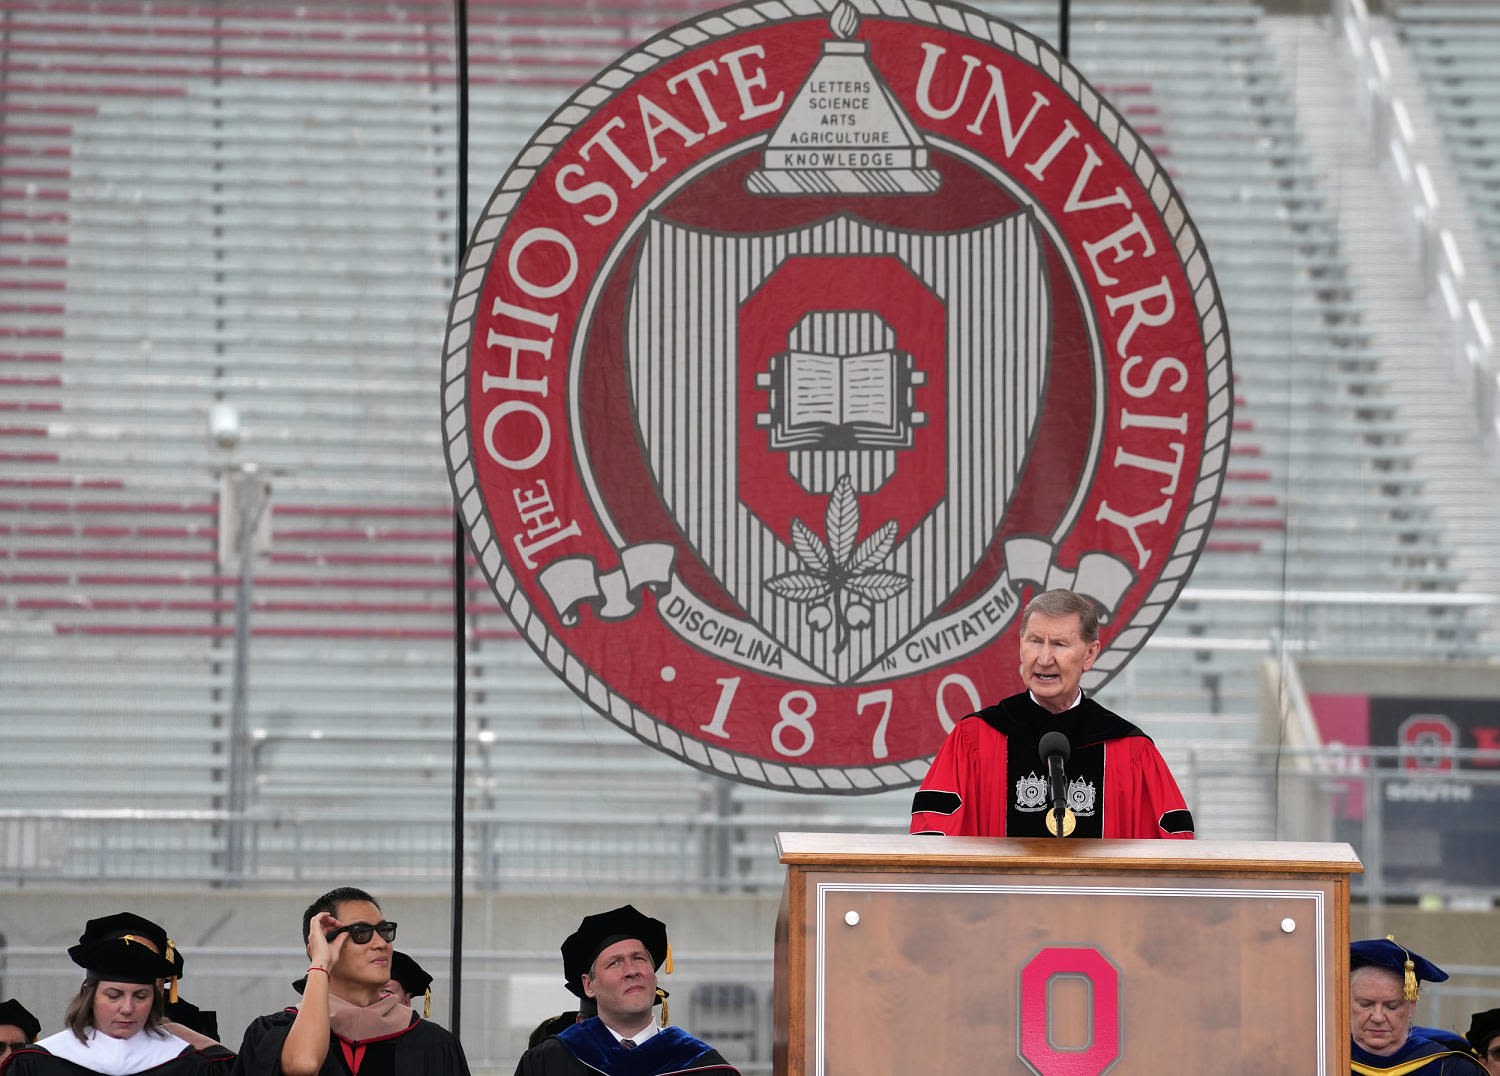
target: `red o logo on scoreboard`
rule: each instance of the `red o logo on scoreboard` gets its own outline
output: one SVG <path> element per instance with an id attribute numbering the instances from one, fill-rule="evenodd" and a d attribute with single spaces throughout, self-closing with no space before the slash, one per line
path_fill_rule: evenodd
<path id="1" fill-rule="evenodd" d="M 1402 747 L 1401 769 L 1412 771 L 1441 772 L 1454 770 L 1454 760 L 1451 753 L 1459 744 L 1459 730 L 1452 718 L 1443 714 L 1413 714 L 1400 723 L 1397 733 L 1398 744 Z"/>
<path id="2" fill-rule="evenodd" d="M 1183 586 L 1207 536 L 1224 471 L 1232 400 L 1225 316 L 1203 245 L 1160 163 L 1116 111 L 1046 44 L 1012 25 L 946 3 L 881 4 L 881 15 L 810 1 L 746 3 L 685 21 L 624 56 L 560 108 L 515 161 L 480 218 L 456 283 L 445 350 L 442 401 L 452 483 L 480 565 L 524 636 L 581 698 L 643 740 L 707 771 L 776 788 L 860 792 L 916 783 L 956 718 L 1019 688 L 1016 634 L 1023 591 L 1069 585 L 1104 610 L 1103 655 L 1083 683 L 1096 690 L 1140 647 Z"/>

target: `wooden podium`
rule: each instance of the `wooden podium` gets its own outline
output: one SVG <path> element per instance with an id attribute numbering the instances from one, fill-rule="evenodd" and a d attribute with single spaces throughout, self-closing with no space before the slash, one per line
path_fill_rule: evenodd
<path id="1" fill-rule="evenodd" d="M 1349 845 L 1274 842 L 1027 840 L 783 832 L 777 842 L 787 875 L 776 931 L 776 1076 L 1004 1074 L 1154 1076 L 1164 1073 L 1343 1075 L 1349 1073 L 1349 878 L 1362 868 Z"/>

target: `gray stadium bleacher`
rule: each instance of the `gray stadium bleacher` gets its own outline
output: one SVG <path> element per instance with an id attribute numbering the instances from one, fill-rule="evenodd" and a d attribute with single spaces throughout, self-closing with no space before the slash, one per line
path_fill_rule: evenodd
<path id="1" fill-rule="evenodd" d="M 261 885 L 301 889 L 380 860 L 387 887 L 439 888 L 451 872 L 452 515 L 440 448 L 436 367 L 454 261 L 453 68 L 449 4 L 315 0 L 281 7 L 0 0 L 5 65 L 0 106 L 0 692 L 0 811 L 0 880 L 215 885 L 236 869 Z M 1209 837 L 1276 837 L 1272 778 L 1240 766 L 1257 731 L 1259 662 L 1283 643 L 1334 653 L 1487 657 L 1471 607 L 1443 600 L 1464 588 L 1392 373 L 1371 329 L 1330 199 L 1256 5 L 1075 0 L 1072 62 L 1130 118 L 1170 172 L 1204 235 L 1228 309 L 1235 352 L 1235 428 L 1223 499 L 1191 585 L 1151 642 L 1102 693 L 1159 739 Z M 778 829 L 904 829 L 907 791 L 864 797 L 799 796 L 711 779 L 637 743 L 569 693 L 529 650 L 474 572 L 467 580 L 467 864 L 470 883 L 510 892 L 768 892 L 781 885 L 768 837 Z M 711 0 L 560 0 L 550 4 L 470 0 L 473 95 L 471 205 L 483 199 L 545 116 L 605 63 Z M 220 474 L 253 459 L 273 481 L 271 548 L 255 567 L 248 673 L 248 855 L 227 859 L 238 567 L 218 561 Z M 1492 189 L 1500 160 L 1487 126 L 1494 99 L 1474 71 L 1452 79 L 1449 63 L 1488 69 L 1485 34 L 1440 32 L 1475 5 L 1402 4 L 1402 25 L 1414 55 L 1434 68 L 1441 111 L 1461 125 L 1451 153 L 1479 190 Z M 678 993 L 697 1029 L 764 1062 L 766 984 L 728 976 Z M 1055 40 L 1056 3 L 986 1 L 981 8 Z M 518 1029 L 498 1020 L 465 1040 L 476 1063 L 514 1057 Z M 243 436 L 231 452 L 209 442 L 207 416 L 217 402 L 238 408 Z"/>
<path id="2" fill-rule="evenodd" d="M 442 817 L 450 788 L 451 517 L 437 422 L 435 365 L 453 262 L 452 61 L 446 8 L 400 4 L 402 16 L 332 1 L 303 5 L 276 20 L 187 5 L 168 14 L 122 4 L 92 15 L 44 4 L 8 7 L 6 250 L 10 298 L 1 348 L 7 404 L 1 514 L 5 644 L 24 659 L 0 665 L 0 713 L 31 729 L 14 756 L 29 776 L 0 784 L 0 806 L 105 806 L 131 787 L 82 775 L 77 752 L 126 752 L 142 725 L 162 741 L 163 805 L 208 811 L 226 804 L 237 568 L 217 561 L 219 474 L 250 459 L 272 475 L 272 548 L 256 568 L 249 666 L 253 810 L 275 813 L 310 804 L 357 814 L 396 799 L 410 814 Z M 1232 322 L 1238 413 L 1225 496 L 1194 586 L 1448 592 L 1462 585 L 1424 501 L 1424 483 L 1347 278 L 1338 235 L 1255 5 L 1093 3 L 1076 8 L 1072 60 L 1129 115 L 1173 175 L 1207 240 Z M 668 762 L 595 716 L 540 667 L 478 580 L 469 579 L 467 655 L 473 740 L 466 783 L 473 808 L 563 815 L 585 774 L 617 768 L 620 800 L 659 799 L 664 815 L 742 811 L 753 800 L 800 824 L 901 826 L 897 795 L 858 804 L 732 788 Z M 690 10 L 642 1 L 583 5 L 472 4 L 472 192 L 480 199 L 553 107 L 619 52 Z M 1163 637 L 1247 641 L 1245 649 L 1148 648 L 1104 693 L 1171 745 L 1252 737 L 1259 647 L 1286 619 L 1275 607 L 1200 600 L 1167 616 Z M 215 402 L 237 407 L 244 435 L 231 453 L 208 443 L 205 418 Z M 988 4 L 985 8 L 1053 38 L 1053 3 Z M 1395 648 L 1404 625 L 1358 645 Z"/>
<path id="3" fill-rule="evenodd" d="M 1421 74 L 1430 107 L 1440 125 L 1448 151 L 1457 168 L 1475 217 L 1482 224 L 1483 242 L 1493 267 L 1500 270 L 1500 191 L 1494 180 L 1500 161 L 1500 75 L 1493 60 L 1500 45 L 1500 3 L 1447 3 L 1406 0 L 1391 5 L 1398 32 Z"/>

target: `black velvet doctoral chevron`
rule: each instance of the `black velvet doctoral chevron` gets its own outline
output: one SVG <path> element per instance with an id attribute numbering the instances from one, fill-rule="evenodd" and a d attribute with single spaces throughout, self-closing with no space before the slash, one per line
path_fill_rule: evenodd
<path id="1" fill-rule="evenodd" d="M 1069 803 L 1077 822 L 1072 838 L 1101 837 L 1106 799 L 1105 778 L 1105 741 L 1145 735 L 1139 728 L 1088 699 L 1061 714 L 1054 714 L 1034 702 L 1026 693 L 1005 699 L 978 712 L 980 717 L 1007 738 L 1007 835 L 1017 837 L 1051 837 L 1045 822 L 1050 804 L 1044 796 L 1040 804 L 1024 793 L 1041 781 L 1045 787 L 1046 766 L 1038 751 L 1039 740 L 1048 732 L 1061 731 L 1073 746 L 1065 770 L 1067 785 L 1081 791 L 1080 802 Z"/>
<path id="2" fill-rule="evenodd" d="M 930 790 L 919 790 L 913 797 L 912 813 L 927 812 L 951 816 L 962 804 L 961 796 L 953 792 Z"/>

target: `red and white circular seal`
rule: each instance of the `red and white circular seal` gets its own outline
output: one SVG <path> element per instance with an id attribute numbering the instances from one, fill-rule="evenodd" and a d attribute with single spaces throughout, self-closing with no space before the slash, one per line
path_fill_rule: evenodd
<path id="1" fill-rule="evenodd" d="M 956 718 L 1018 689 L 1018 611 L 1030 591 L 1067 585 L 1101 608 L 1103 652 L 1083 686 L 1096 690 L 1137 651 L 1180 591 L 1207 537 L 1223 477 L 1231 418 L 1230 359 L 1223 309 L 1203 245 L 1160 163 L 1115 110 L 1042 40 L 957 5 L 895 1 L 861 13 L 847 2 L 760 0 L 685 21 L 622 57 L 559 109 L 515 161 L 479 220 L 455 287 L 444 359 L 442 399 L 451 480 L 480 565 L 523 635 L 580 697 L 639 738 L 698 767 L 738 780 L 791 790 L 861 792 L 917 783 Z"/>

